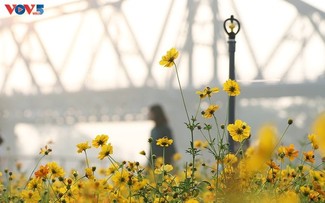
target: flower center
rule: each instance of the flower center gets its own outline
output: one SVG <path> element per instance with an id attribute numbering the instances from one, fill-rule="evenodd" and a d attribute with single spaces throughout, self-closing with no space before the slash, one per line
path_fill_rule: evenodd
<path id="1" fill-rule="evenodd" d="M 161 144 L 164 146 L 168 145 L 169 144 L 165 141 L 164 140 Z"/>
<path id="2" fill-rule="evenodd" d="M 230 86 L 229 89 L 230 92 L 235 92 L 236 88 L 234 86 Z"/>
<path id="3" fill-rule="evenodd" d="M 242 135 L 243 133 L 243 129 L 239 128 L 236 130 L 236 132 L 238 135 Z"/>
<path id="4" fill-rule="evenodd" d="M 173 57 L 172 57 L 168 60 L 171 64 L 173 62 L 175 58 Z"/>

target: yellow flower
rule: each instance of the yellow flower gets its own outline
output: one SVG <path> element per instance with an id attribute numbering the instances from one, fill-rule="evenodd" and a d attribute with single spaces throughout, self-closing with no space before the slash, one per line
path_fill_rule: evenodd
<path id="1" fill-rule="evenodd" d="M 113 154 L 113 148 L 111 144 L 109 143 L 107 144 L 106 144 L 101 147 L 101 151 L 99 153 L 98 158 L 101 160 L 110 155 L 111 154 Z"/>
<path id="2" fill-rule="evenodd" d="M 256 150 L 255 147 L 250 146 L 246 149 L 245 153 L 245 157 L 249 158 L 250 157 L 254 154 Z"/>
<path id="3" fill-rule="evenodd" d="M 197 199 L 193 198 L 192 198 L 188 200 L 184 203 L 199 203 L 199 201 Z"/>
<path id="4" fill-rule="evenodd" d="M 144 179 L 140 180 L 133 177 L 132 179 L 133 183 L 132 188 L 133 191 L 138 191 L 143 188 L 148 184 L 148 180 L 146 179 Z M 136 200 L 134 203 L 137 202 Z"/>
<path id="5" fill-rule="evenodd" d="M 39 169 L 40 170 L 37 170 L 34 174 L 36 175 L 34 176 L 38 178 L 42 178 L 46 177 L 49 172 L 49 168 L 46 164 L 45 166 L 41 165 Z"/>
<path id="6" fill-rule="evenodd" d="M 195 91 L 197 92 L 195 93 L 199 95 L 201 99 L 205 98 L 206 96 L 211 97 L 211 94 L 219 92 L 219 88 L 215 87 L 213 88 L 207 87 L 202 91 Z"/>
<path id="7" fill-rule="evenodd" d="M 234 154 L 230 153 L 231 154 L 227 154 L 224 158 L 223 163 L 227 165 L 231 165 L 235 164 L 238 160 L 236 156 Z"/>
<path id="8" fill-rule="evenodd" d="M 113 164 L 109 166 L 106 171 L 106 175 L 110 175 L 115 173 L 117 171 L 118 167 L 117 165 Z"/>
<path id="9" fill-rule="evenodd" d="M 171 48 L 168 52 L 167 50 L 167 54 L 163 56 L 162 57 L 161 62 L 160 60 L 159 64 L 165 67 L 172 67 L 174 64 L 174 60 L 178 57 L 179 53 L 177 49 L 175 48 Z"/>
<path id="10" fill-rule="evenodd" d="M 314 134 L 309 134 L 308 137 L 309 141 L 311 142 L 312 148 L 316 150 L 317 149 L 319 148 L 318 141 L 317 143 L 316 135 Z"/>
<path id="11" fill-rule="evenodd" d="M 194 148 L 202 148 L 203 143 L 202 140 L 195 140 L 194 143 Z"/>
<path id="12" fill-rule="evenodd" d="M 51 149 L 46 145 L 45 146 L 45 147 L 40 149 L 40 153 L 38 154 L 47 155 L 53 150 Z"/>
<path id="13" fill-rule="evenodd" d="M 307 152 L 303 152 L 304 156 L 304 160 L 307 162 L 314 163 L 315 161 L 314 156 L 315 158 L 314 153 L 313 151 L 309 151 Z"/>
<path id="14" fill-rule="evenodd" d="M 173 166 L 169 164 L 166 164 L 160 167 L 161 168 L 156 168 L 154 172 L 156 174 L 162 174 L 164 172 L 169 172 L 173 170 Z"/>
<path id="15" fill-rule="evenodd" d="M 121 172 L 119 171 L 115 172 L 113 176 L 112 177 L 112 181 L 116 184 L 114 185 L 126 184 L 129 179 L 129 174 L 126 170 L 122 170 Z"/>
<path id="16" fill-rule="evenodd" d="M 313 132 L 316 136 L 315 135 L 316 141 L 317 145 L 318 144 L 320 152 L 321 152 L 321 156 L 325 157 L 325 124 L 324 126 L 325 120 L 325 113 L 323 113 L 319 115 L 315 120 L 312 127 Z"/>
<path id="17" fill-rule="evenodd" d="M 310 187 L 306 186 L 302 186 L 300 187 L 300 191 L 304 196 L 308 196 L 309 195 L 311 191 Z"/>
<path id="18" fill-rule="evenodd" d="M 63 169 L 64 168 L 62 168 L 55 162 L 49 162 L 48 164 L 47 162 L 47 166 L 49 169 L 50 174 L 51 172 L 52 177 L 63 177 L 65 173 Z"/>
<path id="19" fill-rule="evenodd" d="M 76 145 L 78 149 L 77 151 L 78 153 L 82 153 L 82 152 L 87 150 L 88 149 L 92 147 L 87 143 L 89 142 L 83 142 L 85 143 L 80 143 Z"/>
<path id="20" fill-rule="evenodd" d="M 156 145 L 163 147 L 167 147 L 171 145 L 173 142 L 173 140 L 172 139 L 168 139 L 168 137 L 164 136 L 165 137 L 156 140 Z"/>
<path id="21" fill-rule="evenodd" d="M 290 161 L 293 161 L 297 156 L 298 158 L 299 152 L 300 151 L 295 150 L 294 145 L 295 144 L 290 144 L 289 146 L 285 147 L 285 156 L 289 158 Z"/>
<path id="22" fill-rule="evenodd" d="M 213 105 L 213 104 L 209 106 L 206 110 L 202 112 L 204 118 L 212 118 L 213 115 L 215 111 L 219 109 L 219 106 L 217 105 Z"/>
<path id="23" fill-rule="evenodd" d="M 277 142 L 277 137 L 276 128 L 272 125 L 264 125 L 259 129 L 258 133 L 258 137 L 257 144 L 254 148 L 253 152 L 252 153 L 247 159 L 247 170 L 251 172 L 260 171 L 266 168 L 265 162 L 266 164 L 271 158 Z M 272 164 L 272 161 L 269 166 L 275 168 L 276 166 Z"/>
<path id="24" fill-rule="evenodd" d="M 270 167 L 270 169 L 273 171 L 279 171 L 280 169 L 279 165 L 277 165 L 274 161 L 270 160 L 265 163 Z"/>
<path id="25" fill-rule="evenodd" d="M 292 168 L 288 165 L 287 165 L 286 169 L 281 170 L 281 172 L 282 180 L 285 181 L 295 178 L 297 175 L 296 170 Z"/>
<path id="26" fill-rule="evenodd" d="M 34 190 L 32 191 L 36 190 L 40 191 L 42 188 L 42 183 L 43 185 L 42 179 L 36 178 L 32 179 L 28 182 L 27 188 L 30 190 Z"/>
<path id="27" fill-rule="evenodd" d="M 173 156 L 173 160 L 175 161 L 179 161 L 182 157 L 183 156 L 179 153 L 175 153 Z"/>
<path id="28" fill-rule="evenodd" d="M 88 179 L 93 180 L 94 178 L 94 172 L 92 168 L 85 168 L 85 175 Z"/>
<path id="29" fill-rule="evenodd" d="M 265 125 L 261 127 L 258 132 L 258 142 L 257 153 L 265 157 L 266 157 L 266 160 L 265 161 L 270 159 L 276 146 L 277 140 L 277 131 L 275 126 L 271 125 Z"/>
<path id="30" fill-rule="evenodd" d="M 80 201 L 80 193 L 79 189 L 75 186 L 74 186 L 69 189 L 65 187 L 61 187 L 59 190 L 59 194 L 63 194 L 65 195 L 61 198 L 60 202 L 68 202 L 72 203 L 73 202 L 77 202 L 75 201 L 79 198 Z"/>
<path id="31" fill-rule="evenodd" d="M 323 202 L 321 199 L 320 193 L 316 191 L 312 190 L 311 191 L 308 197 L 310 203 L 311 202 Z"/>
<path id="32" fill-rule="evenodd" d="M 209 190 L 203 193 L 203 202 L 212 202 L 216 200 L 216 196 L 214 192 L 210 192 L 214 190 L 212 189 L 210 190 Z M 211 187 L 213 186 L 208 186 Z"/>
<path id="33" fill-rule="evenodd" d="M 236 120 L 235 123 L 236 124 L 229 124 L 227 127 L 228 132 L 229 130 L 230 135 L 234 141 L 242 142 L 244 140 L 250 137 L 250 126 L 248 125 L 244 122 L 240 120 Z"/>
<path id="34" fill-rule="evenodd" d="M 291 191 L 289 190 L 284 192 L 278 197 L 276 202 L 287 203 L 298 203 L 300 202 L 300 198 L 299 197 L 295 192 L 296 191 Z"/>
<path id="35" fill-rule="evenodd" d="M 323 173 L 325 172 L 322 171 L 311 170 L 310 169 L 309 174 L 312 180 L 317 182 L 322 183 L 324 184 L 325 178 Z"/>
<path id="36" fill-rule="evenodd" d="M 39 201 L 40 199 L 41 201 L 41 198 L 38 191 L 36 189 L 35 191 L 31 190 L 23 190 L 21 193 L 21 197 L 24 201 L 26 203 L 35 203 Z"/>
<path id="37" fill-rule="evenodd" d="M 109 135 L 101 134 L 102 135 L 97 135 L 95 138 L 94 140 L 93 138 L 92 145 L 93 146 L 96 148 L 100 147 L 98 146 L 102 146 L 105 145 L 107 142 L 109 137 L 107 136 Z"/>
<path id="38" fill-rule="evenodd" d="M 236 81 L 234 80 L 228 79 L 223 85 L 223 90 L 228 93 L 229 96 L 238 96 L 240 93 L 240 87 Z"/>
<path id="39" fill-rule="evenodd" d="M 163 161 L 164 161 L 162 157 L 156 157 L 155 166 L 156 167 L 161 167 L 163 165 Z"/>

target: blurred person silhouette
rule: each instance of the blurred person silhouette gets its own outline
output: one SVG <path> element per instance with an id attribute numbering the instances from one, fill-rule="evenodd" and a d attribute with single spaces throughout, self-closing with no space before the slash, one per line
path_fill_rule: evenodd
<path id="1" fill-rule="evenodd" d="M 150 135 L 152 139 L 152 144 L 151 142 L 152 150 L 152 154 L 156 155 L 157 158 L 163 156 L 163 150 L 161 146 L 156 145 L 156 140 L 162 138 L 166 136 L 169 139 L 173 139 L 173 143 L 165 149 L 165 164 L 172 164 L 173 160 L 173 156 L 176 152 L 175 140 L 171 129 L 168 124 L 168 120 L 165 114 L 164 110 L 161 105 L 157 104 L 153 104 L 155 105 L 150 106 L 148 116 L 149 120 L 153 120 L 155 124 L 155 125 L 152 129 Z"/>

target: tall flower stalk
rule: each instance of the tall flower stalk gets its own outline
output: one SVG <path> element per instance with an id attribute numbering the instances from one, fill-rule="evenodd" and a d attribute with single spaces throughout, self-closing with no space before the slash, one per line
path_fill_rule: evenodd
<path id="1" fill-rule="evenodd" d="M 186 122 L 187 127 L 190 131 L 191 137 L 190 146 L 189 150 L 187 150 L 192 156 L 192 162 L 191 167 L 192 165 L 191 176 L 192 180 L 194 179 L 195 165 L 195 158 L 197 154 L 197 152 L 195 148 L 194 147 L 194 129 L 195 129 L 197 125 L 195 123 L 196 119 L 194 118 L 190 119 L 186 103 L 184 96 L 183 91 L 180 80 L 177 66 L 175 62 L 175 59 L 179 56 L 179 52 L 176 48 L 172 48 L 168 51 L 167 51 L 166 55 L 164 55 L 159 63 L 163 66 L 167 68 L 173 67 L 174 66 L 179 87 L 182 99 L 182 101 L 185 111 L 187 118 L 187 124 Z"/>

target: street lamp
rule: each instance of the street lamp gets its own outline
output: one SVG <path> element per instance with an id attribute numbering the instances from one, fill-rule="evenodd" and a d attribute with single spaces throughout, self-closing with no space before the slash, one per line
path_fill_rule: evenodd
<path id="1" fill-rule="evenodd" d="M 235 48 L 236 42 L 235 38 L 240 29 L 240 24 L 238 20 L 233 17 L 233 15 L 231 15 L 231 17 L 225 20 L 224 23 L 224 29 L 228 36 L 229 52 L 229 79 L 235 80 Z M 228 124 L 233 124 L 235 121 L 235 96 L 229 96 L 228 118 Z M 232 152 L 236 151 L 235 150 L 235 144 L 229 134 L 228 135 L 229 145 L 229 150 Z"/>

